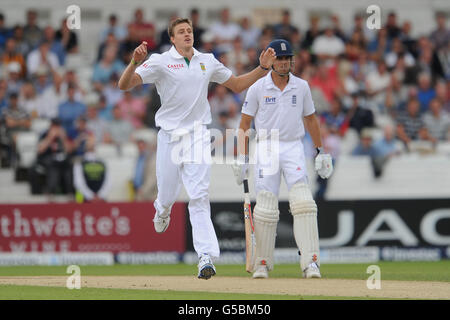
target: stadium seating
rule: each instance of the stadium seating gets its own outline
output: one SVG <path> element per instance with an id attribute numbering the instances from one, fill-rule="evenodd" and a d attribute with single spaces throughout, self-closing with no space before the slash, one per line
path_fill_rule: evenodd
<path id="1" fill-rule="evenodd" d="M 370 159 L 366 157 L 354 157 L 348 156 L 359 141 L 357 132 L 350 128 L 341 141 L 340 154 L 326 194 L 326 199 L 358 199 L 436 197 L 450 197 L 450 142 L 441 142 L 434 146 L 428 142 L 418 141 L 411 143 L 410 150 L 416 154 L 404 154 L 389 161 L 386 166 L 383 175 L 377 179 L 373 175 Z M 89 0 L 79 0 L 77 4 L 82 8 L 83 16 L 81 30 L 76 30 L 79 42 L 79 52 L 67 54 L 65 64 L 60 70 L 76 70 L 79 86 L 87 92 L 93 90 L 92 81 L 93 67 L 99 48 L 99 33 L 106 28 L 109 14 L 116 13 L 120 24 L 124 27 L 132 18 L 134 10 L 138 7 L 143 7 L 146 19 L 152 22 L 158 31 L 166 31 L 169 15 L 175 12 L 181 16 L 188 16 L 191 6 L 180 6 L 180 2 L 168 2 L 164 0 L 153 0 L 147 3 L 137 0 L 130 0 L 125 3 L 117 3 L 111 6 L 108 0 L 99 0 L 94 3 Z M 107 144 L 96 145 L 96 153 L 100 158 L 105 159 L 113 175 L 113 182 L 109 200 L 114 201 L 127 200 L 127 184 L 133 173 L 138 150 L 135 144 L 130 142 L 118 147 Z M 339 16 L 344 32 L 348 32 L 352 27 L 354 13 L 359 12 L 365 13 L 366 6 L 358 0 L 348 0 L 344 6 L 338 2 L 326 1 L 326 6 L 320 1 L 314 4 L 301 0 L 299 5 L 291 7 L 292 21 L 304 34 L 309 27 L 309 19 L 312 12 L 323 18 L 332 13 Z M 388 0 L 380 0 L 377 4 L 383 8 L 384 14 L 390 11 L 397 12 L 399 22 L 412 21 L 414 26 L 411 35 L 416 38 L 423 35 L 427 36 L 435 27 L 434 12 L 441 9 L 449 10 L 446 1 L 435 1 L 432 6 L 420 0 L 412 0 L 408 6 Z M 211 170 L 211 200 L 216 201 L 234 201 L 242 199 L 242 187 L 236 185 L 229 164 L 215 164 Z M 241 3 L 239 9 L 232 8 L 232 19 L 236 21 L 243 16 L 251 17 L 255 26 L 262 28 L 264 20 L 271 22 L 278 20 L 282 8 L 274 9 L 272 0 L 255 0 Z M 44 119 L 34 119 L 32 123 L 30 132 L 19 134 L 17 138 L 17 151 L 20 159 L 19 166 L 23 168 L 29 168 L 35 159 L 38 137 L 49 125 L 49 121 Z M 29 197 L 29 191 L 22 185 L 6 182 L 10 171 L 6 170 L 0 174 L 2 178 L 0 197 L 0 203 L 20 199 L 24 202 L 31 201 L 36 202 L 38 198 Z M 39 22 L 42 27 L 48 24 L 58 28 L 61 20 L 65 15 L 67 3 L 55 1 L 51 3 L 42 3 L 39 7 Z M 25 1 L 3 0 L 4 8 L 8 8 L 6 21 L 7 25 L 23 24 L 26 12 L 31 6 Z M 206 28 L 218 20 L 218 14 L 221 7 L 229 5 L 227 1 L 221 0 L 218 2 L 202 3 L 200 25 Z M 377 111 L 375 119 L 376 129 L 371 130 L 374 140 L 383 136 L 382 127 L 393 124 L 392 118 Z M 134 140 L 142 139 L 152 144 L 156 143 L 157 133 L 152 129 L 141 129 L 133 133 Z M 307 165 L 312 191 L 316 190 L 317 186 L 312 159 L 308 159 Z M 287 200 L 286 186 L 283 182 L 280 191 L 280 199 Z M 265 8 L 273 8 L 266 17 L 261 15 Z M 189 200 L 183 189 L 179 200 Z M 398 150 L 406 151 L 403 143 L 397 142 Z M 17 197 L 11 197 L 13 190 Z M 254 185 L 250 191 L 254 192 Z"/>
<path id="2" fill-rule="evenodd" d="M 374 178 L 369 158 L 365 157 L 356 157 L 342 156 L 337 163 L 336 169 L 330 181 L 326 199 L 333 200 L 376 199 L 397 199 L 450 197 L 450 158 L 442 155 L 432 155 L 406 154 L 391 159 L 386 165 L 383 175 L 379 179 Z M 364 188 L 360 187 L 364 184 Z"/>

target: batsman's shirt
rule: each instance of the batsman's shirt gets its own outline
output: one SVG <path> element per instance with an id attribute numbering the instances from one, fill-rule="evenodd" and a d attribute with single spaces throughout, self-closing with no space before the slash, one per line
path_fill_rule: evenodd
<path id="1" fill-rule="evenodd" d="M 308 83 L 304 80 L 290 74 L 288 83 L 283 91 L 276 87 L 269 72 L 266 76 L 260 79 L 251 86 L 248 91 L 242 109 L 242 113 L 252 116 L 255 120 L 255 127 L 260 138 L 261 129 L 265 129 L 270 135 L 270 130 L 275 129 L 279 129 L 279 141 L 296 141 L 302 139 L 305 134 L 303 122 L 303 117 L 313 114 L 315 109 Z"/>
<path id="2" fill-rule="evenodd" d="M 141 76 L 143 83 L 154 83 L 161 98 L 161 107 L 157 112 L 155 118 L 156 126 L 161 127 L 163 130 L 170 131 L 177 129 L 186 129 L 190 131 L 194 129 L 194 123 L 199 122 L 204 125 L 211 123 L 211 114 L 210 107 L 207 97 L 209 82 L 216 82 L 221 84 L 227 81 L 233 73 L 221 63 L 211 54 L 201 53 L 194 48 L 194 54 L 189 64 L 185 60 L 185 58 L 178 53 L 173 45 L 170 50 L 161 54 L 152 54 L 149 59 L 137 68 L 135 72 Z"/>

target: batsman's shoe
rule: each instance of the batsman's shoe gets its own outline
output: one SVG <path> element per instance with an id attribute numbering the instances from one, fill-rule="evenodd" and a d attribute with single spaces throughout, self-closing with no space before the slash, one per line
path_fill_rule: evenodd
<path id="1" fill-rule="evenodd" d="M 212 261 L 209 255 L 207 254 L 202 254 L 200 257 L 198 267 L 199 272 L 198 274 L 198 278 L 207 280 L 216 274 L 216 271 Z"/>
<path id="2" fill-rule="evenodd" d="M 313 262 L 309 264 L 309 265 L 304 271 L 304 277 L 307 278 L 321 278 L 320 270 L 318 266 L 315 262 Z"/>
<path id="3" fill-rule="evenodd" d="M 170 221 L 170 216 L 164 217 L 160 217 L 156 212 L 153 221 L 155 230 L 157 233 L 161 233 L 165 232 L 169 225 Z"/>
<path id="4" fill-rule="evenodd" d="M 253 274 L 253 278 L 256 279 L 264 278 L 268 278 L 268 270 L 267 265 L 258 265 L 255 270 Z"/>

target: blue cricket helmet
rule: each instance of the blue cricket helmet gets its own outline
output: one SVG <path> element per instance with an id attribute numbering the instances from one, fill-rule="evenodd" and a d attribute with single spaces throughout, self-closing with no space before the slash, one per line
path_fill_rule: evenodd
<path id="1" fill-rule="evenodd" d="M 293 53 L 292 48 L 289 42 L 283 39 L 276 39 L 272 41 L 271 41 L 267 48 L 273 48 L 276 54 L 276 57 L 283 56 L 293 56 Z"/>

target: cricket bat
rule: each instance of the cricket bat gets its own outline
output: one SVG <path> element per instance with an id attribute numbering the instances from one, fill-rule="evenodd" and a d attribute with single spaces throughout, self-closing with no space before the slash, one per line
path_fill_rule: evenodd
<path id="1" fill-rule="evenodd" d="M 253 265 L 255 245 L 255 240 L 253 220 L 251 208 L 250 195 L 248 185 L 248 180 L 244 178 L 243 182 L 244 190 L 244 215 L 245 229 L 246 251 L 246 271 L 250 273 L 253 271 Z"/>

